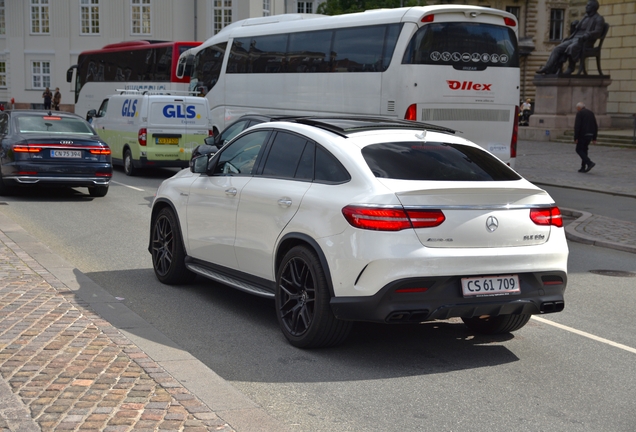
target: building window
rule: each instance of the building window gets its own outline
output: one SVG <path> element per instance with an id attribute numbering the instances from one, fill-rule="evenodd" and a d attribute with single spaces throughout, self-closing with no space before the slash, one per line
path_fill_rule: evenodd
<path id="1" fill-rule="evenodd" d="M 506 6 L 506 12 L 510 13 L 516 17 L 518 21 L 520 18 L 520 7 L 516 6 Z"/>
<path id="2" fill-rule="evenodd" d="M 49 0 L 30 0 L 31 22 L 31 34 L 47 34 L 50 32 L 49 23 Z"/>
<path id="3" fill-rule="evenodd" d="M 549 40 L 554 41 L 559 41 L 563 39 L 565 9 L 551 9 L 550 16 L 550 25 Z"/>
<path id="4" fill-rule="evenodd" d="M 226 26 L 232 23 L 232 0 L 215 0 L 214 5 L 214 34 L 218 33 L 222 29 Z"/>
<path id="5" fill-rule="evenodd" d="M 50 62 L 40 61 L 32 61 L 32 88 L 37 89 L 41 89 L 51 86 L 51 81 Z"/>
<path id="6" fill-rule="evenodd" d="M 309 1 L 298 1 L 297 4 L 297 13 L 313 13 L 313 2 Z"/>
<path id="7" fill-rule="evenodd" d="M 263 16 L 270 16 L 271 14 L 271 4 L 270 0 L 263 0 Z"/>
<path id="8" fill-rule="evenodd" d="M 81 0 L 80 6 L 81 26 L 81 34 L 99 34 L 99 0 Z"/>
<path id="9" fill-rule="evenodd" d="M 4 61 L 0 61 L 0 88 L 5 88 L 7 87 L 6 74 L 6 64 Z"/>
<path id="10" fill-rule="evenodd" d="M 2 35 L 6 34 L 5 17 L 5 0 L 0 0 L 0 35 Z"/>
<path id="11" fill-rule="evenodd" d="M 151 0 L 131 0 L 131 12 L 132 34 L 135 35 L 151 35 Z"/>

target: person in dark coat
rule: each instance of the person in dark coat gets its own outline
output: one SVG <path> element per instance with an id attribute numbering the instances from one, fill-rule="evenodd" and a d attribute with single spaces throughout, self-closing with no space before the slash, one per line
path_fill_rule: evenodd
<path id="1" fill-rule="evenodd" d="M 45 91 L 43 92 L 42 97 L 44 101 L 44 109 L 46 109 L 50 110 L 51 108 L 51 104 L 53 95 L 49 89 L 49 87 L 46 87 Z"/>
<path id="2" fill-rule="evenodd" d="M 588 154 L 588 149 L 590 142 L 596 142 L 597 138 L 598 128 L 596 119 L 594 113 L 590 110 L 586 108 L 584 103 L 580 102 L 576 105 L 577 113 L 575 118 L 574 135 L 574 140 L 576 144 L 576 152 L 582 159 L 580 172 L 589 172 L 596 164 L 589 159 Z"/>
<path id="3" fill-rule="evenodd" d="M 553 49 L 547 62 L 542 68 L 537 71 L 537 74 L 553 74 L 560 73 L 562 65 L 569 59 L 568 69 L 562 74 L 569 75 L 574 71 L 576 62 L 580 59 L 582 52 L 584 48 L 593 46 L 596 40 L 602 35 L 605 22 L 603 17 L 597 13 L 599 6 L 598 0 L 590 0 L 586 6 L 586 14 L 582 20 L 576 24 L 573 32 L 558 45 Z"/>

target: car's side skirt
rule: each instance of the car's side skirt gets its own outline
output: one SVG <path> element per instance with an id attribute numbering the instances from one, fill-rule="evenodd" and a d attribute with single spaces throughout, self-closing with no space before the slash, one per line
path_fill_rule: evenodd
<path id="1" fill-rule="evenodd" d="M 186 259 L 186 267 L 191 271 L 201 276 L 232 287 L 245 292 L 262 297 L 274 299 L 274 282 L 249 280 L 245 278 L 238 272 L 220 268 L 217 266 L 212 266 L 207 263 L 202 262 L 198 260 Z"/>

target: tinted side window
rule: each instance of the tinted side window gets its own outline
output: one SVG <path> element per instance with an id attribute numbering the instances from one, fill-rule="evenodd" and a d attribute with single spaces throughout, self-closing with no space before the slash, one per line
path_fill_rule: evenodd
<path id="1" fill-rule="evenodd" d="M 288 72 L 298 73 L 309 72 L 329 72 L 331 68 L 330 65 L 330 51 L 333 35 L 333 31 L 325 31 L 303 32 L 290 34 L 287 59 L 288 61 Z"/>
<path id="2" fill-rule="evenodd" d="M 252 132 L 238 138 L 219 153 L 219 158 L 213 158 L 212 161 L 218 160 L 213 175 L 221 174 L 240 175 L 252 175 L 256 161 L 260 152 L 270 133 L 270 131 L 265 130 Z"/>
<path id="3" fill-rule="evenodd" d="M 97 112 L 97 117 L 103 117 L 105 116 L 107 112 L 108 102 L 110 100 L 106 99 L 105 99 L 100 106 Z"/>
<path id="4" fill-rule="evenodd" d="M 240 120 L 229 126 L 223 131 L 219 139 L 219 143 L 222 145 L 229 141 L 245 129 L 246 129 L 248 124 L 249 120 L 245 119 L 246 120 Z"/>
<path id="5" fill-rule="evenodd" d="M 338 183 L 342 183 L 350 180 L 350 175 L 335 157 L 322 148 L 317 146 L 315 156 L 315 182 Z"/>
<path id="6" fill-rule="evenodd" d="M 294 178 L 298 166 L 306 146 L 307 140 L 297 135 L 284 132 L 278 132 L 275 137 L 267 158 L 263 171 L 263 175 L 282 178 Z"/>
<path id="7" fill-rule="evenodd" d="M 362 151 L 362 155 L 375 176 L 381 178 L 409 180 L 483 181 L 495 181 L 518 180 L 522 178 L 497 158 L 478 148 L 457 144 L 426 142 L 391 142 L 366 146 Z"/>
<path id="8" fill-rule="evenodd" d="M 286 71 L 285 57 L 287 48 L 287 43 L 288 35 L 284 34 L 282 35 L 263 36 L 252 38 L 250 45 L 249 56 L 250 68 L 252 73 L 278 73 Z"/>
<path id="9" fill-rule="evenodd" d="M 383 26 L 371 26 L 337 30 L 335 36 L 332 50 L 335 54 L 334 65 L 334 72 L 377 72 L 386 70 L 388 66 L 388 62 L 385 57 L 385 49 L 387 50 L 388 60 L 390 60 L 397 38 L 398 32 L 388 32 L 389 28 L 395 28 L 397 25 L 389 26 Z M 392 38 L 392 40 L 387 40 L 387 32 Z"/>
<path id="10" fill-rule="evenodd" d="M 226 49 L 227 43 L 224 42 L 219 44 L 205 48 L 198 53 L 196 57 L 196 62 L 193 76 L 197 79 L 197 87 L 205 94 L 211 90 L 217 82 L 220 75 L 222 64 Z"/>

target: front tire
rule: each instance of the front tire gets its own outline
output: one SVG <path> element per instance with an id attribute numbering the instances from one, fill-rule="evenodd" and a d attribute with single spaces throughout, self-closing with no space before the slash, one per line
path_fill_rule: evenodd
<path id="1" fill-rule="evenodd" d="M 517 314 L 515 315 L 501 315 L 493 317 L 481 318 L 477 317 L 469 318 L 462 318 L 462 320 L 469 329 L 484 334 L 500 334 L 512 332 L 518 330 L 527 324 L 531 316 L 530 314 Z"/>
<path id="2" fill-rule="evenodd" d="M 284 335 L 292 345 L 301 348 L 313 348 L 337 345 L 345 340 L 351 329 L 352 323 L 335 318 L 330 306 L 330 298 L 327 281 L 321 264 L 315 252 L 306 246 L 296 246 L 286 253 L 277 272 L 276 283 L 275 301 L 278 321 Z"/>
<path id="3" fill-rule="evenodd" d="M 91 197 L 102 197 L 106 196 L 107 193 L 109 188 L 108 186 L 96 186 L 94 187 L 90 187 L 89 186 L 88 191 Z"/>
<path id="4" fill-rule="evenodd" d="M 135 176 L 137 173 L 137 169 L 134 167 L 133 162 L 132 154 L 129 148 L 125 150 L 123 162 L 124 167 L 124 171 L 127 176 Z"/>
<path id="5" fill-rule="evenodd" d="M 159 212 L 152 225 L 151 238 L 151 251 L 154 271 L 159 281 L 165 284 L 182 284 L 190 282 L 194 279 L 195 275 L 185 265 L 185 251 L 183 245 L 180 228 L 174 213 L 170 208 L 164 208 Z"/>

